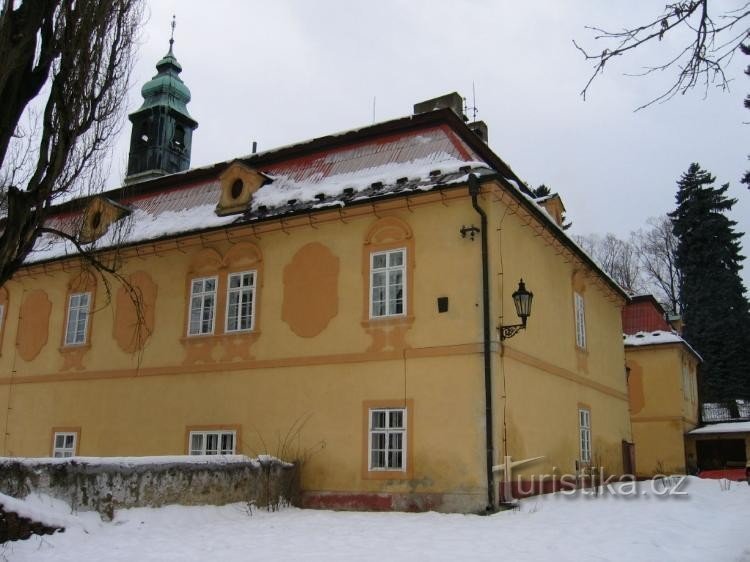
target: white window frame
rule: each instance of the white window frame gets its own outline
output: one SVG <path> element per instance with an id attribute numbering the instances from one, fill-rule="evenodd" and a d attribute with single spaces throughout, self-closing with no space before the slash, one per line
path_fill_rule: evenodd
<path id="1" fill-rule="evenodd" d="M 237 430 L 197 430 L 195 431 L 190 431 L 188 438 L 188 447 L 189 455 L 193 456 L 232 455 L 236 454 L 237 440 Z M 229 436 L 232 438 L 231 448 L 222 447 L 222 438 Z M 216 448 L 207 448 L 209 437 L 216 437 Z M 194 437 L 200 439 L 200 444 L 194 444 Z"/>
<path id="2" fill-rule="evenodd" d="M 225 332 L 229 333 L 246 332 L 254 330 L 256 295 L 257 270 L 248 270 L 229 274 L 227 278 L 227 292 L 225 322 Z M 238 294 L 237 312 L 234 318 L 238 327 L 234 328 L 230 328 L 230 322 L 233 318 L 230 314 L 231 302 L 233 294 Z M 239 327 L 242 321 L 247 316 L 242 316 L 240 313 L 249 296 L 249 327 L 243 328 Z M 233 278 L 240 278 L 240 286 L 232 288 L 232 282 Z M 242 285 L 242 281 L 246 276 L 250 276 L 250 285 Z"/>
<path id="3" fill-rule="evenodd" d="M 77 432 L 66 432 L 62 431 L 53 433 L 53 458 L 68 458 L 76 456 L 78 435 Z M 68 439 L 72 439 L 72 444 L 68 444 Z M 62 440 L 62 443 L 58 444 L 58 438 Z"/>
<path id="4" fill-rule="evenodd" d="M 576 341 L 577 348 L 586 349 L 586 333 L 585 310 L 585 301 L 582 294 L 576 291 L 574 294 L 574 311 L 575 319 Z"/>
<path id="5" fill-rule="evenodd" d="M 372 252 L 370 255 L 369 314 L 371 319 L 406 316 L 407 307 L 407 249 L 404 247 L 384 251 Z M 390 312 L 389 308 L 392 290 L 388 280 L 392 272 L 401 272 L 401 282 L 400 286 L 402 298 L 401 312 Z M 379 273 L 384 273 L 385 277 L 385 293 L 384 297 L 385 311 L 381 314 L 376 314 L 374 308 L 375 302 L 373 298 L 373 294 L 375 289 L 374 283 L 375 275 Z M 400 253 L 402 257 L 400 265 L 390 266 L 390 256 Z M 375 268 L 375 259 L 380 256 L 385 256 L 386 262 L 385 267 Z"/>
<path id="6" fill-rule="evenodd" d="M 405 472 L 407 469 L 407 449 L 408 445 L 407 441 L 408 413 L 406 408 L 370 408 L 368 411 L 368 470 L 376 472 L 383 471 L 392 471 Z M 373 436 L 377 434 L 385 434 L 384 449 L 377 449 L 384 452 L 384 466 L 374 466 L 373 459 Z M 376 414 L 385 413 L 385 427 L 373 428 L 373 415 Z M 393 412 L 401 412 L 402 426 L 391 426 L 391 418 L 389 414 Z M 398 451 L 401 451 L 401 461 L 400 466 L 393 466 L 390 461 L 390 453 Z M 401 448 L 391 448 L 390 435 L 401 435 Z"/>
<path id="7" fill-rule="evenodd" d="M 78 292 L 69 294 L 66 319 L 65 332 L 65 346 L 83 345 L 87 343 L 89 318 L 90 312 L 91 292 Z M 85 305 L 80 301 L 85 300 Z"/>
<path id="8" fill-rule="evenodd" d="M 585 464 L 591 462 L 591 453 L 592 449 L 591 444 L 591 413 L 589 409 L 585 408 L 578 408 L 579 442 L 580 461 Z"/>
<path id="9" fill-rule="evenodd" d="M 215 328 L 218 282 L 218 276 L 209 276 L 205 277 L 197 277 L 190 280 L 190 293 L 188 305 L 188 317 L 187 336 L 193 336 L 210 335 L 214 333 Z M 212 296 L 213 300 L 211 307 L 211 316 L 210 329 L 206 331 L 202 330 L 204 312 L 207 307 L 206 302 L 208 296 Z M 193 331 L 193 302 L 195 298 L 200 298 L 200 305 L 198 309 L 200 312 L 199 330 Z M 206 281 L 214 281 L 214 288 L 211 290 L 205 290 Z M 201 283 L 200 290 L 196 291 L 196 283 Z"/>

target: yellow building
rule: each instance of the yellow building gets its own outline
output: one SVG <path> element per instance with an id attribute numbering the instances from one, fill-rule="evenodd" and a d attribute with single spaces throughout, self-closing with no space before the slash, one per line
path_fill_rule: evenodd
<path id="1" fill-rule="evenodd" d="M 697 352 L 671 328 L 664 318 L 664 310 L 650 294 L 633 298 L 623 313 L 624 338 L 635 455 L 636 475 L 643 477 L 649 477 L 659 474 L 682 474 L 693 471 L 697 465 L 694 452 L 686 448 L 686 434 L 697 426 L 699 419 L 699 406 L 697 372 L 701 359 Z"/>
<path id="2" fill-rule="evenodd" d="M 135 114 L 128 186 L 94 197 L 69 202 L 55 209 L 54 226 L 72 232 L 116 266 L 126 284 L 92 270 L 72 247 L 54 238 L 44 238 L 2 294 L 4 318 L 0 355 L 3 453 L 10 456 L 82 456 L 267 453 L 302 462 L 301 480 L 305 506 L 482 511 L 498 503 L 494 466 L 505 457 L 546 457 L 526 473 L 573 471 L 577 463 L 595 462 L 614 474 L 623 471 L 622 442 L 631 440 L 620 312 L 627 297 L 570 239 L 506 164 L 448 107 L 193 170 L 166 173 L 171 151 L 190 149 L 180 122 L 184 106 Z M 535 296 L 526 329 L 505 340 L 500 327 L 519 323 L 512 298 L 521 277 Z M 176 76 L 177 63 L 171 51 L 159 68 Z M 144 88 L 145 95 L 171 86 L 165 81 Z M 455 106 L 455 94 L 429 105 Z"/>

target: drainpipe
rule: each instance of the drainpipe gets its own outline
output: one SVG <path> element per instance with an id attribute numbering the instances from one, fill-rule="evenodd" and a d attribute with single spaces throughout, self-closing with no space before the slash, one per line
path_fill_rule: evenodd
<path id="1" fill-rule="evenodd" d="M 470 174 L 468 180 L 468 187 L 473 207 L 480 216 L 481 222 L 482 282 L 483 320 L 483 347 L 484 369 L 485 404 L 486 444 L 487 507 L 486 512 L 492 512 L 495 508 L 495 500 L 494 479 L 492 467 L 494 458 L 493 433 L 492 388 L 490 310 L 489 287 L 488 238 L 487 215 L 479 205 L 477 199 L 481 189 L 479 181 L 475 174 Z"/>

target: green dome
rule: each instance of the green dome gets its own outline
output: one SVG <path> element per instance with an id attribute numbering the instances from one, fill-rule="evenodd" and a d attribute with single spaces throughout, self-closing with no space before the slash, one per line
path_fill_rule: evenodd
<path id="1" fill-rule="evenodd" d="M 143 86 L 141 92 L 145 101 L 138 111 L 157 106 L 166 106 L 190 118 L 186 105 L 191 99 L 190 91 L 179 76 L 182 68 L 173 53 L 172 46 L 170 40 L 170 48 L 167 54 L 156 64 L 157 74 Z"/>

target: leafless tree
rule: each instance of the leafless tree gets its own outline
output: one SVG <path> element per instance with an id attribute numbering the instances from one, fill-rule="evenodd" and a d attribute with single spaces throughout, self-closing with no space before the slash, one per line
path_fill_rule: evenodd
<path id="1" fill-rule="evenodd" d="M 582 52 L 586 59 L 594 63 L 592 75 L 581 92 L 584 100 L 595 78 L 604 72 L 606 64 L 611 66 L 614 58 L 626 55 L 648 44 L 658 43 L 666 37 L 677 38 L 678 48 L 668 53 L 660 62 L 645 66 L 638 76 L 648 75 L 659 72 L 674 72 L 674 78 L 666 90 L 638 108 L 641 109 L 657 102 L 669 99 L 678 93 L 683 94 L 697 86 L 704 87 L 707 94 L 709 86 L 716 86 L 722 89 L 728 89 L 730 80 L 725 71 L 734 54 L 749 36 L 750 2 L 736 2 L 735 7 L 729 9 L 716 0 L 680 0 L 668 4 L 658 13 L 648 20 L 636 25 L 629 25 L 617 30 L 609 30 L 598 27 L 587 27 L 594 33 L 594 40 L 601 42 L 604 47 L 601 51 L 584 48 L 574 41 L 574 45 Z M 714 12 L 716 5 L 721 6 Z"/>
<path id="2" fill-rule="evenodd" d="M 2 0 L 0 11 L 0 160 L 0 192 L 4 206 L 0 237 L 0 285 L 6 282 L 23 263 L 41 235 L 62 237 L 75 246 L 86 260 L 101 273 L 117 276 L 117 261 L 101 261 L 90 245 L 80 243 L 75 228 L 53 228 L 48 222 L 49 212 L 54 202 L 80 194 L 95 192 L 103 187 L 102 161 L 122 124 L 137 34 L 143 13 L 142 0 Z"/>
<path id="3" fill-rule="evenodd" d="M 613 234 L 609 233 L 602 237 L 596 235 L 580 236 L 576 237 L 577 243 L 622 287 L 630 294 L 638 294 L 644 292 L 646 284 L 641 273 L 636 246 L 632 242 L 619 239 Z"/>
<path id="4" fill-rule="evenodd" d="M 664 214 L 663 216 L 653 217 L 648 220 L 649 227 L 646 231 L 640 230 L 633 234 L 639 254 L 640 267 L 647 282 L 658 301 L 662 303 L 669 312 L 680 313 L 680 296 L 679 292 L 680 282 L 680 273 L 675 262 L 675 255 L 677 244 L 677 240 L 673 233 L 671 220 Z"/>

